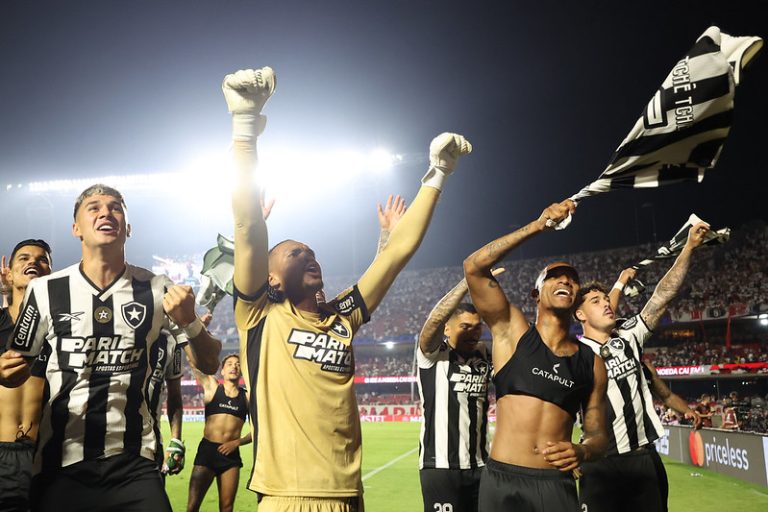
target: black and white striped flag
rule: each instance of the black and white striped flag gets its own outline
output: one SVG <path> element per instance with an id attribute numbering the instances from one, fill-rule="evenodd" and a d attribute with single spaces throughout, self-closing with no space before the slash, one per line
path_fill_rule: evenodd
<path id="1" fill-rule="evenodd" d="M 697 215 L 692 213 L 687 221 L 674 236 L 674 237 L 657 249 L 656 254 L 639 262 L 632 267 L 637 271 L 644 267 L 659 261 L 677 257 L 684 247 L 688 237 L 689 230 L 698 223 L 703 222 Z M 702 245 L 721 244 L 728 241 L 730 236 L 730 228 L 726 227 L 718 230 L 711 230 L 706 233 L 703 240 Z M 624 294 L 631 297 L 637 295 L 643 291 L 645 287 L 643 283 L 637 279 L 633 279 L 624 288 Z"/>
<path id="2" fill-rule="evenodd" d="M 584 198 L 619 188 L 651 188 L 683 181 L 702 181 L 706 169 L 711 169 L 716 163 L 731 126 L 735 88 L 740 82 L 742 70 L 760 49 L 764 41 L 758 37 L 733 37 L 722 33 L 714 26 L 707 29 L 683 58 L 679 60 L 652 98 L 630 132 L 617 149 L 600 177 L 570 198 L 577 202 Z M 570 222 L 570 217 L 558 225 L 556 229 L 564 229 Z"/>

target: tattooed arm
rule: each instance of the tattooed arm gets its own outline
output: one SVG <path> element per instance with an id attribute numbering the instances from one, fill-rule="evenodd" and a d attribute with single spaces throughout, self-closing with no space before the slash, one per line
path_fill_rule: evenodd
<path id="1" fill-rule="evenodd" d="M 468 291 L 466 279 L 462 279 L 434 306 L 421 330 L 418 341 L 422 353 L 428 354 L 434 352 L 439 346 L 443 336 L 443 331 L 446 323 L 454 311 Z"/>
<path id="2" fill-rule="evenodd" d="M 421 351 L 426 354 L 434 352 L 439 346 L 443 338 L 444 329 L 447 322 L 468 291 L 466 279 L 462 279 L 434 306 L 421 330 L 418 341 Z M 497 268 L 492 271 L 493 276 L 501 274 L 506 269 L 502 268 Z"/>
<path id="3" fill-rule="evenodd" d="M 506 332 L 508 326 L 512 325 L 514 332 L 512 336 L 516 340 L 527 330 L 527 323 L 521 311 L 516 307 L 510 305 L 504 293 L 491 273 L 491 268 L 500 261 L 513 249 L 533 236 L 547 229 L 547 220 L 559 222 L 575 211 L 575 204 L 569 199 L 558 204 L 554 204 L 544 210 L 539 218 L 525 226 L 490 243 L 470 255 L 464 262 L 465 276 L 473 303 L 496 337 L 497 332 Z"/>
<path id="4" fill-rule="evenodd" d="M 687 402 L 678 395 L 672 392 L 668 386 L 662 381 L 653 365 L 646 361 L 643 362 L 650 372 L 651 378 L 648 382 L 652 395 L 656 398 L 662 401 L 666 407 L 670 408 L 684 416 L 684 418 L 692 421 L 695 429 L 699 429 L 701 422 L 701 418 L 698 413 L 690 408 Z"/>
<path id="5" fill-rule="evenodd" d="M 666 310 L 668 304 L 675 297 L 679 290 L 690 265 L 691 255 L 694 249 L 702 244 L 705 234 L 709 231 L 709 226 L 705 223 L 701 222 L 690 228 L 686 244 L 670 269 L 659 282 L 652 296 L 641 312 L 641 316 L 649 329 L 653 330 Z"/>

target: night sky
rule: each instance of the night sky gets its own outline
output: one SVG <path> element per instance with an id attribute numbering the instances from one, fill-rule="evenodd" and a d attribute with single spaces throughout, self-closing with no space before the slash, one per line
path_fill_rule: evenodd
<path id="1" fill-rule="evenodd" d="M 425 154 L 431 137 L 445 130 L 464 134 L 476 148 L 449 181 L 424 245 L 411 264 L 415 267 L 455 265 L 478 246 L 537 217 L 546 204 L 568 197 L 597 177 L 667 73 L 707 27 L 713 23 L 729 34 L 768 37 L 768 17 L 758 12 L 757 2 L 619 2 L 405 1 L 114 1 L 40 2 L 5 0 L 0 7 L 0 216 L 11 221 L 0 228 L 0 252 L 7 252 L 20 237 L 50 237 L 59 267 L 77 260 L 80 247 L 68 233 L 74 196 L 35 196 L 4 185 L 37 180 L 169 171 L 208 151 L 225 151 L 231 128 L 219 84 L 225 74 L 240 68 L 272 65 L 278 76 L 278 90 L 265 109 L 270 121 L 260 144 L 302 149 L 352 147 L 368 150 L 380 146 L 405 154 Z M 765 207 L 765 148 L 768 141 L 768 55 L 759 55 L 746 70 L 737 94 L 734 125 L 718 165 L 700 185 L 679 185 L 656 190 L 614 192 L 583 201 L 569 230 L 541 237 L 521 250 L 524 256 L 586 251 L 653 241 L 670 238 L 693 211 L 716 227 L 737 227 L 751 219 L 768 219 Z M 308 199 L 303 208 L 276 209 L 270 224 L 272 241 L 290 237 L 305 240 L 315 247 L 327 273 L 361 272 L 374 253 L 376 235 L 375 202 L 399 191 L 412 200 L 426 165 L 421 162 L 396 167 L 388 177 L 350 182 L 341 190 Z M 170 188 L 145 197 L 126 193 L 135 236 L 128 243 L 129 260 L 149 266 L 152 254 L 177 255 L 201 252 L 214 243 L 216 232 L 231 233 L 229 202 L 187 197 Z"/>

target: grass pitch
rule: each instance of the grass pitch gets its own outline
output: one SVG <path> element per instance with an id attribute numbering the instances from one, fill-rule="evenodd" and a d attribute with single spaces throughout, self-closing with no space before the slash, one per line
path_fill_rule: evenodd
<path id="1" fill-rule="evenodd" d="M 418 440 L 420 423 L 363 423 L 363 474 L 366 510 L 370 512 L 417 512 L 423 509 L 421 498 L 418 469 Z M 743 512 L 765 512 L 768 508 L 768 488 L 755 485 L 714 473 L 705 469 L 693 467 L 664 459 L 670 483 L 669 508 L 671 512 L 721 512 L 725 509 Z M 187 449 L 187 464 L 181 474 L 167 479 L 166 486 L 174 512 L 186 511 L 186 506 L 190 474 L 198 444 L 202 436 L 203 423 L 185 423 L 183 436 Z M 235 505 L 235 511 L 256 511 L 257 505 L 255 493 L 245 489 L 252 463 L 252 444 L 240 449 L 244 465 L 240 475 L 241 483 Z M 218 512 L 218 494 L 215 482 L 208 492 L 201 508 L 204 512 Z M 168 426 L 163 423 L 163 439 L 169 439 Z"/>

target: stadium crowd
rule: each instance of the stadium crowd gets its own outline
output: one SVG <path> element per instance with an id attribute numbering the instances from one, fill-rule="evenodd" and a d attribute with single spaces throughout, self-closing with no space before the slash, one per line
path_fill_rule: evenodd
<path id="1" fill-rule="evenodd" d="M 768 311 L 767 287 L 761 283 L 768 272 L 768 228 L 763 222 L 754 222 L 732 232 L 730 241 L 724 245 L 704 248 L 698 257 L 705 261 L 692 269 L 680 296 L 670 307 L 666 323 L 751 314 Z M 379 344 L 386 341 L 412 343 L 435 302 L 463 276 L 462 268 L 458 266 L 407 271 L 401 274 L 369 323 L 362 328 L 356 337 L 356 343 Z M 727 347 L 723 336 L 713 335 L 704 342 L 658 337 L 649 344 L 644 356 L 657 367 L 673 366 L 738 364 L 768 361 L 768 335 Z M 611 250 L 549 257 L 573 262 L 585 281 L 593 279 L 610 284 L 615 280 L 621 270 L 653 254 L 654 246 L 646 244 Z M 707 424 L 724 428 L 768 432 L 768 408 L 763 397 L 755 396 L 736 401 L 727 395 L 717 400 L 710 396 L 706 405 L 713 411 L 706 419 Z M 531 279 L 545 263 L 544 259 L 534 258 L 509 261 L 499 280 L 511 301 L 522 305 L 525 314 L 533 319 L 535 304 L 529 298 Z M 356 375 L 364 377 L 414 375 L 412 354 L 391 355 L 382 350 L 356 354 Z M 224 354 L 236 351 L 237 336 L 230 297 L 225 297 L 216 308 L 210 328 L 225 344 Z M 202 256 L 197 254 L 174 259 L 156 257 L 155 272 L 168 274 L 193 285 L 197 275 L 191 269 L 200 269 Z M 413 396 L 399 388 L 390 392 L 358 389 L 359 403 L 366 405 L 399 405 L 413 402 Z M 668 266 L 663 264 L 652 264 L 639 271 L 638 278 L 652 290 Z M 647 299 L 646 293 L 635 297 L 625 297 L 619 308 L 620 316 L 628 317 L 637 312 Z M 330 295 L 347 287 L 353 279 L 350 275 L 325 277 L 325 285 Z M 201 391 L 193 386 L 185 386 L 184 401 L 188 407 L 200 407 L 202 403 Z M 656 404 L 665 422 L 673 424 L 682 421 L 676 413 Z M 692 406 L 703 410 L 702 398 L 690 400 Z M 185 372 L 184 379 L 192 379 L 190 372 Z M 736 371 L 755 371 L 765 373 L 766 369 Z"/>
<path id="2" fill-rule="evenodd" d="M 708 394 L 703 394 L 697 399 L 688 400 L 690 408 L 696 411 L 701 417 L 703 427 L 762 433 L 768 433 L 768 398 L 756 394 L 740 398 L 735 391 L 718 398 Z M 679 414 L 670 408 L 665 407 L 661 402 L 655 401 L 654 405 L 664 424 L 677 425 L 691 423 Z"/>
<path id="3" fill-rule="evenodd" d="M 671 304 L 666 322 L 721 318 L 768 312 L 768 287 L 762 284 L 768 274 L 768 226 L 759 220 L 732 231 L 730 241 L 723 245 L 703 248 L 696 257 L 706 261 L 693 267 L 678 298 Z M 360 330 L 356 337 L 357 343 L 393 340 L 412 340 L 419 331 L 433 304 L 464 275 L 461 266 L 403 271 L 369 323 Z M 550 260 L 569 261 L 578 269 L 583 281 L 596 280 L 610 285 L 615 281 L 621 270 L 653 255 L 656 249 L 651 243 L 629 247 L 593 252 L 509 261 L 505 265 L 507 271 L 498 278 L 511 302 L 520 305 L 528 318 L 533 318 L 535 306 L 529 295 L 532 285 L 531 278 Z M 225 342 L 237 342 L 231 299 L 226 296 L 218 306 L 210 327 L 212 332 Z M 190 255 L 178 259 L 157 257 L 153 272 L 182 276 L 185 282 L 190 282 L 189 269 L 201 268 L 202 255 Z M 638 271 L 638 277 L 651 291 L 668 267 L 662 263 L 649 265 Z M 635 297 L 625 297 L 619 309 L 620 316 L 627 317 L 637 313 L 648 297 L 642 293 Z M 351 276 L 333 276 L 324 278 L 327 295 L 331 296 L 347 287 L 355 278 Z"/>
<path id="4" fill-rule="evenodd" d="M 762 343 L 759 342 L 732 346 L 729 350 L 723 343 L 709 342 L 684 342 L 669 346 L 663 346 L 649 349 L 644 352 L 646 358 L 658 367 L 669 366 L 740 364 L 768 361 L 768 344 L 764 339 Z"/>

